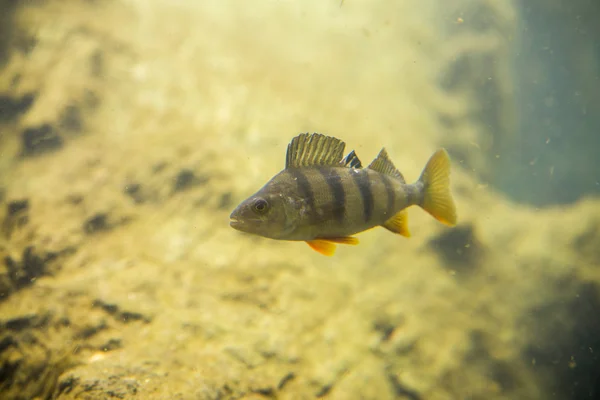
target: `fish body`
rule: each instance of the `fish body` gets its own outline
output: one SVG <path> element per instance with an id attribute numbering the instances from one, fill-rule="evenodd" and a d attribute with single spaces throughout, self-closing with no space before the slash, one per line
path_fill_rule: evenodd
<path id="1" fill-rule="evenodd" d="M 268 198 L 270 193 L 279 193 L 286 197 L 288 202 L 298 214 L 294 221 L 294 229 L 284 232 L 272 232 L 277 239 L 305 241 L 321 237 L 346 237 L 383 224 L 399 211 L 417 202 L 418 188 L 413 185 L 407 185 L 386 175 L 366 168 L 362 169 L 337 167 L 306 167 L 286 169 L 279 173 L 258 192 L 255 197 Z"/>
<path id="2" fill-rule="evenodd" d="M 345 144 L 338 139 L 320 134 L 301 134 L 293 139 L 288 148 L 285 168 L 268 182 L 257 192 L 239 205 L 231 215 L 231 226 L 238 230 L 277 240 L 305 241 L 314 249 L 325 255 L 333 255 L 336 243 L 357 244 L 358 240 L 351 235 L 379 226 L 404 236 L 410 236 L 407 223 L 406 208 L 415 205 L 420 206 L 446 225 L 456 224 L 456 211 L 449 189 L 450 161 L 445 150 L 439 150 L 432 156 L 418 181 L 408 184 L 389 158 L 384 148 L 368 167 L 364 168 L 354 151 L 343 157 Z"/>

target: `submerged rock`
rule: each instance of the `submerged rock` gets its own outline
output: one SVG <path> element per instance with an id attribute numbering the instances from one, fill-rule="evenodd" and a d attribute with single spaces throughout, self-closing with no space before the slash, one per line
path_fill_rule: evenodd
<path id="1" fill-rule="evenodd" d="M 64 142 L 63 138 L 59 134 L 51 124 L 44 124 L 34 127 L 29 127 L 24 130 L 21 135 L 22 139 L 22 147 L 21 154 L 24 156 L 32 156 L 45 153 L 59 149 L 63 146 Z"/>

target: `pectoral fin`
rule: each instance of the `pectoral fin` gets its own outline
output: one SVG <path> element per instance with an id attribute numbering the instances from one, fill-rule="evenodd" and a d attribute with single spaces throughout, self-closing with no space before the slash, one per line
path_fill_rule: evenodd
<path id="1" fill-rule="evenodd" d="M 401 235 L 407 237 L 411 236 L 408 226 L 408 213 L 406 209 L 404 209 L 385 222 L 382 226 L 390 231 Z"/>
<path id="2" fill-rule="evenodd" d="M 335 252 L 336 248 L 336 244 L 340 244 L 357 245 L 359 242 L 357 238 L 353 237 L 338 237 L 336 238 L 322 238 L 306 241 L 309 246 L 314 250 L 326 256 L 332 256 Z"/>

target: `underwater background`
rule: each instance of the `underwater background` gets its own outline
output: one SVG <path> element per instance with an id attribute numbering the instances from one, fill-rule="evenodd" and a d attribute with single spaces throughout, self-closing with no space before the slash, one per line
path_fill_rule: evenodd
<path id="1" fill-rule="evenodd" d="M 584 0 L 501 0 L 409 1 L 319 0 L 289 1 L 183 0 L 30 1 L 0 0 L 0 399 L 6 399 L 480 399 L 600 399 L 600 23 L 600 2 Z M 452 189 L 457 205 L 459 226 L 445 228 L 417 207 L 409 209 L 410 240 L 377 228 L 359 235 L 360 246 L 340 246 L 334 258 L 322 257 L 303 243 L 268 240 L 239 233 L 229 227 L 230 210 L 283 168 L 287 143 L 300 132 L 318 132 L 340 138 L 368 164 L 383 146 L 408 181 L 416 180 L 433 150 L 445 146 L 453 160 Z"/>

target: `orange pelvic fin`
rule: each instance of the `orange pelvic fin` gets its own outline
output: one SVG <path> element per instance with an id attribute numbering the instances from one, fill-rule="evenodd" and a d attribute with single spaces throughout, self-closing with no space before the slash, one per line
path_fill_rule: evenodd
<path id="1" fill-rule="evenodd" d="M 353 237 L 336 237 L 334 238 L 322 238 L 306 241 L 309 246 L 314 250 L 326 256 L 333 256 L 335 252 L 336 248 L 336 244 L 340 244 L 357 245 L 359 242 L 357 238 Z"/>
<path id="2" fill-rule="evenodd" d="M 323 240 L 335 243 L 342 244 L 352 245 L 356 245 L 360 242 L 357 238 L 353 237 L 329 237 L 327 238 L 321 238 L 318 240 Z"/>

